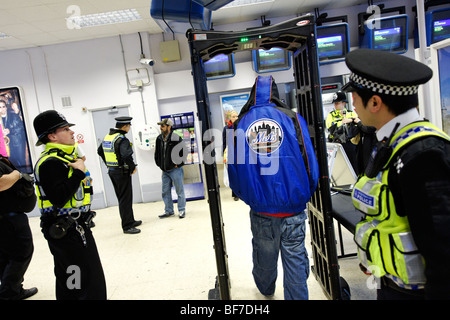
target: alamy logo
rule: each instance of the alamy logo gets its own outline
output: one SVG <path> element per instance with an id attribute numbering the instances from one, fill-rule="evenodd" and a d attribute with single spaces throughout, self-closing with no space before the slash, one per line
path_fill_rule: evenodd
<path id="1" fill-rule="evenodd" d="M 246 139 L 250 149 L 258 154 L 267 155 L 274 152 L 279 149 L 283 141 L 284 134 L 282 129 L 280 125 L 274 120 L 265 118 L 254 121 L 247 129 L 246 134 Z"/>

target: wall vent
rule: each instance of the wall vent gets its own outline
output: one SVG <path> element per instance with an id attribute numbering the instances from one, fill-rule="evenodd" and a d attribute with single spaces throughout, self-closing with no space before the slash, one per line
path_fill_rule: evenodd
<path id="1" fill-rule="evenodd" d="M 70 96 L 63 96 L 62 98 L 61 96 L 62 106 L 62 107 L 69 108 L 67 107 L 72 107 L 71 99 Z"/>

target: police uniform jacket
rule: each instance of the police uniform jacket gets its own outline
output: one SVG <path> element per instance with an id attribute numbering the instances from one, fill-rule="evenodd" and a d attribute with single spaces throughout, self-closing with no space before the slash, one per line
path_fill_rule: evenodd
<path id="1" fill-rule="evenodd" d="M 72 198 L 80 186 L 81 182 L 85 177 L 85 173 L 78 169 L 73 169 L 72 176 L 68 178 L 70 167 L 63 161 L 55 157 L 49 157 L 39 166 L 39 178 L 40 184 L 48 200 L 55 206 L 61 208 Z"/>
<path id="2" fill-rule="evenodd" d="M 133 152 L 131 144 L 129 140 L 125 136 L 125 138 L 117 140 L 114 146 L 115 153 L 117 157 L 120 166 L 127 165 L 129 172 L 133 172 L 136 167 L 132 156 Z M 105 158 L 104 151 L 101 143 L 97 151 L 98 154 L 102 159 L 106 164 Z M 118 133 L 125 135 L 127 132 L 115 128 L 111 128 L 109 134 L 112 135 Z"/>
<path id="3" fill-rule="evenodd" d="M 425 297 L 432 299 L 450 299 L 450 276 L 448 269 L 450 261 L 450 143 L 437 137 L 431 136 L 414 141 L 401 150 L 394 161 L 393 168 L 389 171 L 388 183 L 393 195 L 397 212 L 401 216 L 407 216 L 415 243 L 425 260 L 425 275 L 427 280 L 425 287 Z"/>

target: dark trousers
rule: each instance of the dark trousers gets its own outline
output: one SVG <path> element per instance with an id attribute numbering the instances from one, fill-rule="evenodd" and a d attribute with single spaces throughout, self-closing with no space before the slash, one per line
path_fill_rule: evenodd
<path id="1" fill-rule="evenodd" d="M 133 227 L 135 220 L 132 206 L 133 202 L 132 183 L 130 172 L 126 171 L 118 170 L 115 169 L 113 170 L 109 169 L 108 173 L 112 182 L 118 201 L 120 217 L 121 217 L 123 231 Z"/>
<path id="2" fill-rule="evenodd" d="M 22 284 L 24 279 L 24 275 L 28 267 L 32 257 L 34 249 L 32 235 L 29 225 L 27 214 L 21 213 L 9 213 L 7 214 L 0 214 L 0 299 L 17 299 L 23 289 Z"/>
<path id="3" fill-rule="evenodd" d="M 390 279 L 383 277 L 380 283 L 381 284 L 379 289 L 377 289 L 377 300 L 424 300 L 425 296 L 423 289 L 419 290 L 409 290 L 400 288 L 394 283 Z"/>
<path id="4" fill-rule="evenodd" d="M 67 234 L 60 239 L 54 239 L 49 235 L 48 228 L 55 222 L 54 218 L 41 217 L 41 222 L 42 231 L 47 240 L 49 248 L 54 258 L 54 271 L 56 279 L 56 300 L 106 300 L 106 283 L 102 266 L 94 238 L 90 229 L 81 219 L 78 219 L 78 224 L 83 227 L 86 243 L 84 244 L 81 235 L 76 229 L 74 224 L 69 228 Z"/>
<path id="5" fill-rule="evenodd" d="M 352 167 L 357 175 L 359 174 L 358 169 L 356 153 L 356 145 L 351 142 L 352 141 L 347 141 L 347 142 L 342 144 L 344 150 L 350 162 Z"/>

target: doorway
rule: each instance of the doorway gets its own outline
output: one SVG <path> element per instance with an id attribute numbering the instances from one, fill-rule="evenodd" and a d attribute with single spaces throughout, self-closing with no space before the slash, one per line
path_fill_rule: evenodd
<path id="1" fill-rule="evenodd" d="M 110 128 L 114 127 L 116 122 L 115 118 L 121 116 L 129 116 L 129 105 L 125 105 L 121 106 L 115 106 L 108 109 L 104 109 L 92 111 L 92 116 L 94 124 L 95 135 L 98 147 L 101 144 L 104 138 L 109 132 Z M 104 188 L 106 205 L 107 207 L 116 206 L 119 204 L 111 181 L 107 172 L 107 167 L 101 159 L 101 170 Z M 141 188 L 138 174 L 132 174 L 133 199 L 133 203 L 142 203 Z M 127 138 L 131 141 L 133 141 L 132 130 L 127 133 Z M 134 147 L 132 152 L 135 152 Z M 134 153 L 134 160 L 136 158 Z"/>

